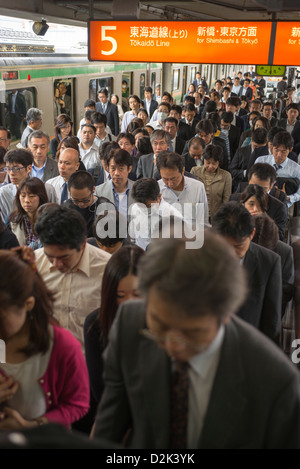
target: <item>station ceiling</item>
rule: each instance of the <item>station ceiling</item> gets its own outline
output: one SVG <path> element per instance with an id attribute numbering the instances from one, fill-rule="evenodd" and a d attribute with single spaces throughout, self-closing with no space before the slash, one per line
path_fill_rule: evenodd
<path id="1" fill-rule="evenodd" d="M 85 26 L 90 18 L 97 20 L 127 19 L 132 18 L 143 20 L 168 20 L 219 21 L 223 20 L 232 21 L 278 20 L 291 21 L 300 21 L 300 0 L 213 0 L 209 1 L 201 0 L 140 0 L 25 0 L 0 0 L 0 15 L 22 18 L 34 21 L 39 21 L 43 18 L 48 22 L 80 26 Z"/>

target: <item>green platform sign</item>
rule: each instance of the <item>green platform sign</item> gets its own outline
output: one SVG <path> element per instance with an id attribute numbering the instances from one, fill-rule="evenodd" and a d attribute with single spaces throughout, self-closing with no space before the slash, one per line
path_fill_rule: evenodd
<path id="1" fill-rule="evenodd" d="M 272 77 L 273 76 L 284 76 L 286 73 L 286 68 L 285 66 L 281 66 L 257 65 L 256 68 L 256 74 L 260 76 L 268 76 Z"/>

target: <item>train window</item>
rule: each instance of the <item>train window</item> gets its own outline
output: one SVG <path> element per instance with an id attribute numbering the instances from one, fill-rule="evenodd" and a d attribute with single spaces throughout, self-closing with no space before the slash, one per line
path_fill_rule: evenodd
<path id="1" fill-rule="evenodd" d="M 30 87 L 21 89 L 5 90 L 5 97 L 4 99 L 4 93 L 2 93 L 1 102 L 0 125 L 3 125 L 10 130 L 12 141 L 15 141 L 20 139 L 24 129 L 27 125 L 26 120 L 26 111 L 32 107 L 36 107 L 36 87 Z M 5 100 L 5 104 L 2 100 Z"/>
<path id="2" fill-rule="evenodd" d="M 190 75 L 189 82 L 192 83 L 194 83 L 192 82 L 196 79 L 196 75 L 197 67 L 191 67 L 190 70 Z"/>
<path id="3" fill-rule="evenodd" d="M 89 85 L 89 98 L 94 100 L 95 102 L 99 101 L 98 97 L 98 93 L 101 88 L 106 88 L 110 96 L 113 92 L 113 78 L 111 77 L 106 77 L 104 78 L 90 80 Z"/>
<path id="4" fill-rule="evenodd" d="M 156 82 L 156 72 L 152 72 L 151 75 L 151 86 L 153 90 L 154 93 Z"/>
<path id="5" fill-rule="evenodd" d="M 68 114 L 72 119 L 73 113 L 72 105 L 73 99 L 72 79 L 67 79 L 63 80 L 54 80 L 54 120 L 60 114 Z"/>
<path id="6" fill-rule="evenodd" d="M 172 91 L 177 90 L 179 89 L 179 85 L 180 71 L 179 69 L 175 69 L 174 71 L 173 69 L 173 74 L 172 87 Z"/>
<path id="7" fill-rule="evenodd" d="M 122 73 L 122 107 L 124 112 L 129 111 L 128 98 L 132 93 L 132 79 L 133 73 L 131 72 L 126 72 Z"/>
<path id="8" fill-rule="evenodd" d="M 140 97 L 143 101 L 144 97 L 145 80 L 146 78 L 145 73 L 141 73 L 140 76 Z"/>

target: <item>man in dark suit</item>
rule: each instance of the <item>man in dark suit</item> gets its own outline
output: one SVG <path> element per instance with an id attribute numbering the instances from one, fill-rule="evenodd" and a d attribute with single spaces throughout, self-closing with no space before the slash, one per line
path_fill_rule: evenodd
<path id="1" fill-rule="evenodd" d="M 300 127 L 300 121 L 298 120 L 299 116 L 299 104 L 297 103 L 292 103 L 287 106 L 286 110 L 287 118 L 280 119 L 278 125 L 290 133 L 291 133 L 296 130 Z"/>
<path id="2" fill-rule="evenodd" d="M 288 213 L 287 202 L 284 202 L 272 195 L 272 189 L 276 182 L 276 169 L 267 163 L 256 163 L 248 170 L 248 182 L 240 183 L 236 193 L 232 194 L 230 200 L 240 201 L 241 194 L 246 188 L 248 184 L 257 184 L 263 187 L 266 191 L 268 195 L 268 202 L 267 213 L 275 222 L 278 228 L 280 241 L 281 239 L 283 241 L 289 219 Z"/>
<path id="3" fill-rule="evenodd" d="M 231 124 L 233 120 L 233 116 L 232 112 L 228 112 L 224 111 L 221 116 L 221 131 L 226 141 L 228 137 L 229 151 L 228 159 L 231 161 L 237 150 L 239 146 L 239 141 L 241 133 L 239 128 Z M 226 144 L 227 153 L 228 152 L 227 143 Z"/>
<path id="4" fill-rule="evenodd" d="M 253 91 L 251 87 L 250 89 L 250 81 L 247 77 L 247 79 L 245 79 L 242 87 L 239 92 L 239 96 L 245 96 L 249 101 L 252 100 L 253 95 Z"/>
<path id="5" fill-rule="evenodd" d="M 146 109 L 147 113 L 148 113 L 149 119 L 151 119 L 154 112 L 158 107 L 158 102 L 154 99 L 152 98 L 153 92 L 152 88 L 149 86 L 144 88 L 144 94 L 145 98 L 142 102 L 143 104 L 143 108 Z"/>
<path id="6" fill-rule="evenodd" d="M 229 111 L 233 113 L 234 118 L 232 122 L 232 125 L 234 125 L 240 129 L 242 133 L 245 130 L 244 123 L 243 119 L 240 117 L 236 115 L 237 111 L 241 104 L 241 101 L 239 97 L 233 96 L 227 99 L 225 107 L 226 111 L 229 112 Z"/>
<path id="7" fill-rule="evenodd" d="M 136 176 L 137 179 L 144 178 L 152 178 L 158 171 L 156 167 L 156 159 L 159 153 L 163 151 L 167 151 L 169 149 L 171 142 L 171 137 L 169 133 L 163 130 L 158 129 L 153 131 L 150 138 L 151 144 L 153 149 L 153 153 L 145 155 L 140 156 L 137 167 Z"/>
<path id="8" fill-rule="evenodd" d="M 261 127 L 252 132 L 251 140 L 251 144 L 244 147 L 239 147 L 236 152 L 229 166 L 229 170 L 232 176 L 233 180 L 233 187 L 232 191 L 236 192 L 238 184 L 241 182 L 247 181 L 247 170 L 251 167 L 254 162 L 250 164 L 252 154 L 256 149 L 263 148 L 262 152 L 265 154 L 268 154 L 267 138 L 267 130 Z"/>
<path id="9" fill-rule="evenodd" d="M 185 240 L 167 239 L 151 243 L 139 266 L 139 285 L 144 299 L 122 303 L 111 330 L 109 344 L 105 352 L 105 389 L 97 414 L 93 438 L 105 438 L 114 443 L 122 443 L 129 449 L 177 449 L 300 448 L 300 392 L 298 371 L 282 351 L 257 330 L 234 315 L 245 300 L 245 273 L 231 247 L 220 237 L 207 231 L 202 249 L 186 249 Z"/>
<path id="10" fill-rule="evenodd" d="M 99 102 L 96 105 L 96 111 L 103 113 L 107 116 L 107 124 L 110 128 L 113 134 L 113 135 L 117 136 L 119 133 L 119 118 L 117 106 L 108 101 L 108 92 L 106 88 L 102 88 L 98 93 Z"/>
<path id="11" fill-rule="evenodd" d="M 246 300 L 237 311 L 237 315 L 258 329 L 275 342 L 279 344 L 281 320 L 282 286 L 282 278 L 280 257 L 276 254 L 251 242 L 255 232 L 255 225 L 253 217 L 244 206 L 236 202 L 232 201 L 222 205 L 213 220 L 213 230 L 224 237 L 228 242 L 235 249 L 236 253 L 247 273 L 248 285 L 249 292 Z"/>
<path id="12" fill-rule="evenodd" d="M 163 130 L 164 130 L 170 134 L 171 139 L 171 143 L 169 149 L 170 151 L 175 152 L 181 155 L 185 146 L 186 141 L 177 136 L 178 131 L 179 127 L 177 119 L 176 119 L 172 117 L 169 117 L 164 120 L 163 125 Z"/>
<path id="13" fill-rule="evenodd" d="M 185 111 L 185 117 L 181 120 L 189 126 L 189 138 L 191 138 L 195 136 L 196 132 L 196 126 L 199 121 L 200 120 L 196 118 L 196 109 L 194 104 L 190 103 L 189 103 L 183 107 L 184 113 Z"/>
<path id="14" fill-rule="evenodd" d="M 48 156 L 48 154 L 50 147 L 50 140 L 48 134 L 40 130 L 36 130 L 29 135 L 28 140 L 28 147 L 33 155 L 33 160 L 32 168 L 31 177 L 37 177 L 45 182 L 59 175 L 59 172 L 57 162 Z"/>
<path id="15" fill-rule="evenodd" d="M 16 139 L 20 139 L 22 131 L 22 125 L 25 119 L 26 113 L 26 103 L 24 95 L 16 89 L 8 93 L 7 115 L 5 116 L 6 122 L 6 126 L 10 128 L 12 134 Z"/>
<path id="16" fill-rule="evenodd" d="M 169 115 L 169 117 L 174 117 L 178 122 L 178 126 L 179 126 L 177 136 L 186 141 L 189 140 L 189 134 L 190 134 L 189 130 L 189 126 L 181 119 L 182 113 L 182 107 L 178 105 L 172 105 Z"/>

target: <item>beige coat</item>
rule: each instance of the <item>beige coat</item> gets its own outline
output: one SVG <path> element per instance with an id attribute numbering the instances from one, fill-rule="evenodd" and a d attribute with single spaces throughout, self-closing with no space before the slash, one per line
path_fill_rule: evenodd
<path id="1" fill-rule="evenodd" d="M 232 176 L 228 171 L 218 168 L 214 179 L 211 185 L 210 190 L 209 211 L 211 221 L 222 204 L 229 201 L 232 191 Z M 200 181 L 205 185 L 205 170 L 204 166 L 196 166 L 191 169 L 191 173 Z"/>

